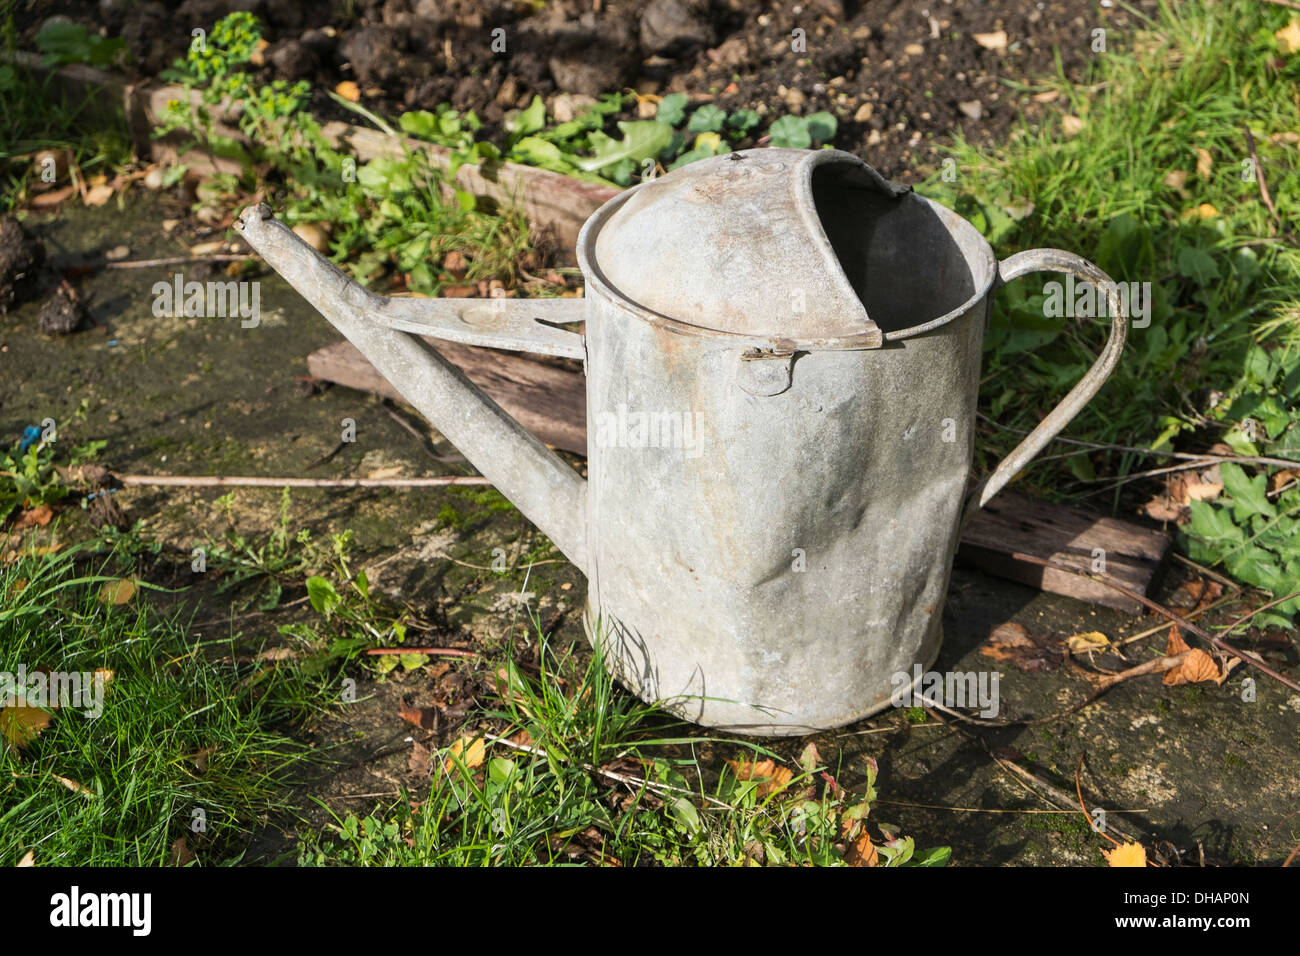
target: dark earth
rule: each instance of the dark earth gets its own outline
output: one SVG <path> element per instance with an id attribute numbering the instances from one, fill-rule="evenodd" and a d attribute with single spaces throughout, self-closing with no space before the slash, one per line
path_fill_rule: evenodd
<path id="1" fill-rule="evenodd" d="M 958 3 L 951 0 L 812 0 L 802 3 L 713 0 L 559 0 L 547 3 L 499 0 L 363 0 L 332 4 L 303 4 L 293 0 L 187 0 L 177 3 L 102 0 L 98 3 L 28 0 L 17 7 L 20 42 L 28 48 L 47 17 L 60 14 L 125 40 L 134 59 L 127 69 L 136 78 L 154 77 L 184 54 L 194 28 L 207 29 L 232 9 L 258 14 L 269 46 L 262 52 L 263 78 L 310 79 L 316 88 L 314 110 L 327 118 L 352 119 L 324 93 L 345 79 L 358 83 L 364 105 L 387 116 L 449 102 L 459 110 L 475 110 L 486 124 L 479 136 L 499 139 L 504 111 L 525 106 L 539 93 L 553 106 L 557 94 L 596 96 L 623 88 L 654 94 L 685 91 L 697 102 L 711 100 L 727 111 L 750 107 L 769 118 L 831 110 L 841 121 L 835 146 L 854 152 L 894 179 L 916 181 L 919 167 L 934 167 L 939 139 L 955 133 L 982 144 L 996 143 L 1057 107 L 1029 96 L 1019 83 L 1026 76 L 1054 76 L 1059 67 L 1072 82 L 1086 81 L 1098 28 L 1122 35 L 1137 18 L 1105 0 L 990 0 Z M 504 30 L 505 52 L 491 49 L 496 29 Z M 1154 9 L 1155 0 L 1138 0 L 1133 9 Z"/>

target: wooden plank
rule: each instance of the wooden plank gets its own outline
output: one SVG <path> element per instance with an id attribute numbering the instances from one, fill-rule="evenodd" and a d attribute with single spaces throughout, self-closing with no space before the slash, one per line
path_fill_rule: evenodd
<path id="1" fill-rule="evenodd" d="M 1166 533 L 1117 519 L 1092 515 L 1080 510 L 1003 491 L 970 521 L 962 536 L 957 559 L 979 570 L 1044 590 L 1136 614 L 1143 613 L 1141 604 L 1091 579 L 1019 561 L 1013 556 L 1018 552 L 1064 564 L 1085 572 L 1094 570 L 1099 551 L 1105 562 L 1105 573 L 1136 592 L 1149 596 L 1163 569 L 1171 543 Z"/>
<path id="2" fill-rule="evenodd" d="M 526 428 L 544 442 L 558 448 L 586 454 L 586 412 L 585 381 L 582 371 L 564 367 L 563 360 L 546 363 L 514 353 L 428 340 L 446 358 L 461 369 L 479 387 Z M 348 387 L 400 400 L 402 396 L 365 358 L 350 342 L 341 341 L 315 351 L 308 356 L 308 370 L 313 376 Z"/>

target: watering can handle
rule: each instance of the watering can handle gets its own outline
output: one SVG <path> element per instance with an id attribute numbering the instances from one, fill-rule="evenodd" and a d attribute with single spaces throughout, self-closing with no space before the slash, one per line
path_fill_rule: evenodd
<path id="1" fill-rule="evenodd" d="M 1047 271 L 1071 274 L 1105 291 L 1107 304 L 1112 320 L 1110 335 L 1099 357 L 1083 377 L 1060 402 L 994 469 L 969 495 L 963 524 L 1004 487 L 1041 451 L 1050 443 L 1096 394 L 1118 364 L 1126 340 L 1128 316 L 1115 283 L 1096 266 L 1076 255 L 1059 249 L 1042 248 L 1029 250 L 1012 255 L 998 264 L 998 276 L 995 289 L 1031 272 Z"/>

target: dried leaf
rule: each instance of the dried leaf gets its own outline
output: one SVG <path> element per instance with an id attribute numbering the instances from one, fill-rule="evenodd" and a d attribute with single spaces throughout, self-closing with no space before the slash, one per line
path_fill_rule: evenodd
<path id="1" fill-rule="evenodd" d="M 1110 646 L 1110 641 L 1103 633 L 1094 631 L 1073 635 L 1067 639 L 1067 647 L 1072 654 L 1077 654 L 1102 651 Z"/>
<path id="2" fill-rule="evenodd" d="M 1034 101 L 1042 103 L 1052 102 L 1059 98 L 1060 92 L 1054 89 L 1034 94 L 1032 98 Z"/>
<path id="3" fill-rule="evenodd" d="M 63 777 L 56 774 L 52 774 L 53 779 L 60 783 L 72 792 L 79 793 L 88 798 L 94 797 L 93 792 L 78 782 L 70 778 Z"/>
<path id="4" fill-rule="evenodd" d="M 1198 177 L 1205 181 L 1209 181 L 1211 177 L 1213 168 L 1213 162 L 1210 153 L 1205 149 L 1201 147 L 1196 147 L 1195 150 L 1198 158 L 1196 169 Z"/>
<path id="5" fill-rule="evenodd" d="M 458 760 L 470 770 L 482 766 L 485 758 L 485 743 L 482 738 L 476 738 L 471 741 L 469 737 L 462 737 L 453 743 L 449 749 L 449 755 L 444 764 L 445 772 L 450 773 L 456 767 Z"/>
<path id="6" fill-rule="evenodd" d="M 1138 843 L 1126 843 L 1113 849 L 1102 851 L 1110 867 L 1145 867 L 1147 862 L 1144 848 Z"/>
<path id="7" fill-rule="evenodd" d="M 35 867 L 34 858 L 34 851 L 28 850 L 16 865 L 19 868 Z"/>
<path id="8" fill-rule="evenodd" d="M 43 504 L 34 508 L 28 509 L 22 512 L 12 526 L 13 530 L 19 530 L 31 527 L 46 527 L 53 518 L 53 510 L 49 504 Z"/>
<path id="9" fill-rule="evenodd" d="M 1085 128 L 1086 124 L 1082 118 L 1071 114 L 1068 114 L 1062 117 L 1062 128 L 1064 133 L 1067 138 L 1071 138 L 1079 134 Z"/>
<path id="10" fill-rule="evenodd" d="M 67 199 L 73 195 L 74 188 L 70 185 L 64 187 L 42 193 L 31 198 L 29 204 L 36 207 L 42 207 L 53 206 Z"/>
<path id="11" fill-rule="evenodd" d="M 136 583 L 130 579 L 122 579 L 104 583 L 101 587 L 98 598 L 100 604 L 122 605 L 128 603 L 133 597 L 137 591 Z"/>
<path id="12" fill-rule="evenodd" d="M 1189 177 L 1188 171 L 1183 170 L 1172 170 L 1163 178 L 1163 184 L 1181 193 L 1185 191 L 1186 182 Z"/>
<path id="13" fill-rule="evenodd" d="M 399 716 L 404 720 L 423 730 L 436 730 L 438 723 L 438 711 L 436 707 L 420 707 L 410 706 L 403 704 L 399 710 Z"/>
<path id="14" fill-rule="evenodd" d="M 849 866 L 860 867 L 875 867 L 878 862 L 878 853 L 869 835 L 864 831 L 858 838 L 850 843 L 844 854 L 844 860 Z"/>
<path id="15" fill-rule="evenodd" d="M 979 649 L 983 656 L 1010 663 L 1023 672 L 1030 673 L 1057 668 L 1063 662 L 1065 654 L 1061 645 L 1047 635 L 1030 634 L 1024 626 L 1015 622 L 1004 622 L 991 632 L 988 642 Z"/>
<path id="16" fill-rule="evenodd" d="M 1300 19 L 1293 17 L 1287 26 L 1275 32 L 1273 36 L 1277 39 L 1281 52 L 1290 56 L 1300 50 Z"/>
<path id="17" fill-rule="evenodd" d="M 408 761 L 408 768 L 411 773 L 421 776 L 428 776 L 431 772 L 431 750 L 417 741 L 414 745 Z"/>
<path id="18" fill-rule="evenodd" d="M 104 206 L 112 196 L 114 191 L 111 185 L 103 183 L 91 187 L 83 196 L 83 203 L 87 206 Z"/>
<path id="19" fill-rule="evenodd" d="M 778 766 L 772 758 L 755 762 L 740 759 L 727 762 L 733 769 L 738 780 L 759 782 L 757 792 L 760 797 L 783 790 L 788 787 L 793 777 L 792 771 L 783 766 Z"/>
<path id="20" fill-rule="evenodd" d="M 358 85 L 354 82 L 349 80 L 345 80 L 336 85 L 334 92 L 344 99 L 355 103 L 360 101 L 361 97 L 360 91 Z"/>
<path id="21" fill-rule="evenodd" d="M 0 708 L 0 736 L 8 746 L 18 749 L 22 749 L 34 740 L 50 724 L 52 717 L 50 713 L 42 709 L 28 706 L 24 696 L 15 693 L 12 697 L 12 702 Z"/>
<path id="22" fill-rule="evenodd" d="M 1209 682 L 1221 683 L 1220 669 L 1214 658 L 1201 649 L 1193 649 L 1179 665 L 1166 672 L 1163 679 L 1164 685 L 1177 685 L 1186 683 Z"/>
<path id="23" fill-rule="evenodd" d="M 185 837 L 181 835 L 172 845 L 170 849 L 169 860 L 169 866 L 183 867 L 195 861 L 196 857 L 194 853 L 189 849 Z"/>
<path id="24" fill-rule="evenodd" d="M 998 53 L 1005 53 L 1008 43 L 1008 38 L 1004 29 L 992 32 L 984 33 L 973 33 L 973 38 L 980 46 Z"/>

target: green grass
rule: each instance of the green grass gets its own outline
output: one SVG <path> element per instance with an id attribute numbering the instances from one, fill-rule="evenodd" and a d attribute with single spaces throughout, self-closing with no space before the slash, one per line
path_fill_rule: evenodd
<path id="1" fill-rule="evenodd" d="M 0 569 L 0 670 L 108 671 L 99 717 L 86 717 L 82 706 L 53 710 L 48 726 L 32 739 L 4 744 L 0 753 L 0 865 L 13 865 L 29 851 L 38 865 L 164 865 L 181 837 L 200 862 L 212 864 L 238 860 L 252 830 L 269 814 L 284 809 L 285 776 L 306 752 L 280 729 L 306 712 L 323 691 L 283 663 L 237 663 L 234 642 L 197 640 L 175 617 L 162 616 L 141 593 L 121 607 L 99 601 L 100 588 L 130 569 L 112 551 L 95 556 L 88 546 L 53 555 L 28 554 Z M 0 719 L 12 734 L 14 709 L 0 708 Z"/>
<path id="2" fill-rule="evenodd" d="M 1253 133 L 1262 173 L 1283 219 L 1300 204 L 1300 169 L 1294 136 L 1300 128 L 1300 55 L 1283 53 L 1273 35 L 1295 12 L 1246 0 L 1189 1 L 1161 7 L 1153 20 L 1130 8 L 1142 29 L 1133 36 L 1110 36 L 1108 53 L 1097 56 L 1089 83 L 1073 86 L 1061 76 L 1027 88 L 1059 95 L 1053 106 L 1084 121 L 1078 134 L 1068 137 L 1059 118 L 1016 130 L 1010 142 L 987 152 L 959 139 L 950 152 L 958 175 L 951 182 L 936 174 L 921 190 L 972 218 L 1003 257 L 1024 247 L 1057 246 L 1090 258 L 1116 280 L 1152 283 L 1154 300 L 1148 328 L 1131 328 L 1122 362 L 1101 392 L 1066 431 L 1076 440 L 1157 450 L 1203 451 L 1221 441 L 1243 456 L 1300 460 L 1300 251 L 1269 213 L 1250 177 L 1246 127 Z M 981 389 L 981 410 L 999 426 L 985 425 L 981 468 L 986 470 L 1018 441 L 1048 411 L 1082 375 L 1100 349 L 1108 320 L 1045 318 L 1042 276 L 1023 279 L 997 293 Z M 1197 560 L 1222 566 L 1242 580 L 1278 594 L 1300 589 L 1300 490 L 1264 497 L 1264 477 L 1279 469 L 1245 462 L 1243 471 L 1225 470 L 1226 494 L 1220 502 L 1197 504 L 1183 544 Z M 1096 503 L 1118 508 L 1126 478 L 1172 462 L 1157 455 L 1056 444 L 1028 470 L 1020 485 L 1046 497 L 1101 496 Z"/>
<path id="3" fill-rule="evenodd" d="M 619 690 L 606 671 L 599 650 L 586 659 L 554 652 L 540 636 L 540 621 L 531 621 L 542 647 L 540 671 L 528 673 L 510 659 L 495 669 L 496 705 L 472 716 L 462 739 L 430 755 L 433 780 L 428 794 L 409 794 L 393 806 L 362 815 L 336 816 L 331 832 L 304 837 L 298 858 L 301 865 L 732 865 L 786 864 L 844 865 L 847 847 L 866 833 L 875 773 L 874 761 L 867 760 L 867 778 L 860 792 L 843 786 L 825 771 L 813 746 L 791 768 L 756 743 L 709 737 Z M 943 865 L 949 857 L 947 847 L 917 852 L 911 840 L 872 820 L 870 829 L 883 865 Z M 700 748 L 735 753 L 736 760 L 704 759 Z"/>

